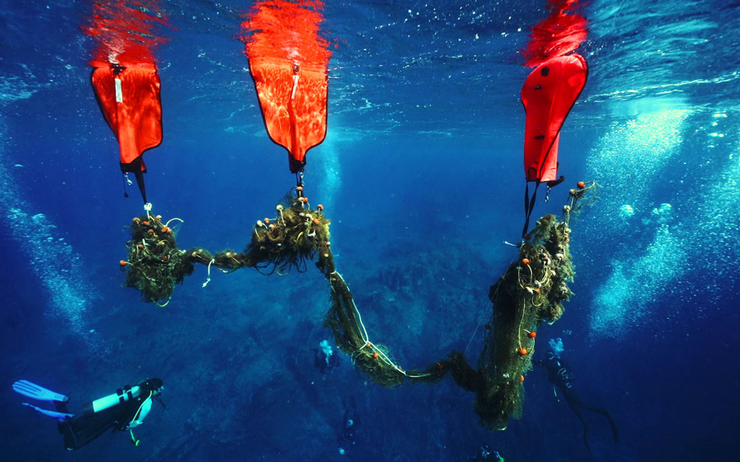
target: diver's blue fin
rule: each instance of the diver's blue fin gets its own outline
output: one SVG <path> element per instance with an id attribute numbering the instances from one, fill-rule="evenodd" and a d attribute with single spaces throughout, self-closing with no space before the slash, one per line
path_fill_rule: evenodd
<path id="1" fill-rule="evenodd" d="M 27 403 L 21 403 L 25 406 L 28 406 L 45 415 L 55 418 L 57 421 L 62 422 L 67 418 L 73 418 L 74 414 L 63 413 L 44 409 L 38 407 Z"/>
<path id="2" fill-rule="evenodd" d="M 60 402 L 66 402 L 70 399 L 67 396 L 57 393 L 25 380 L 21 380 L 13 383 L 13 390 L 20 394 L 37 400 L 53 402 L 57 401 Z"/>

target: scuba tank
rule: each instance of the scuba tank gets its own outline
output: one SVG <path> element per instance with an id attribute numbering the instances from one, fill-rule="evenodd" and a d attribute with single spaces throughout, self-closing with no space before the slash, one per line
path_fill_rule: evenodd
<path id="1" fill-rule="evenodd" d="M 118 389 L 115 393 L 109 395 L 93 401 L 87 404 L 83 408 L 83 415 L 91 415 L 110 408 L 117 405 L 136 400 L 142 395 L 146 398 L 155 397 L 159 395 L 163 388 L 163 382 L 159 379 L 147 379 L 132 387 L 128 385 Z"/>
<path id="2" fill-rule="evenodd" d="M 133 387 L 127 386 L 120 388 L 114 393 L 91 402 L 87 404 L 83 407 L 83 415 L 90 415 L 105 410 L 122 403 L 136 399 L 141 395 L 142 391 L 141 387 L 137 385 Z"/>

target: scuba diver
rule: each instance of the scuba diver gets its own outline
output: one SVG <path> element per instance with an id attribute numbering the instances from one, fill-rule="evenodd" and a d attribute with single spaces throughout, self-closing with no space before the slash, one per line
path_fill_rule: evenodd
<path id="1" fill-rule="evenodd" d="M 337 441 L 338 451 L 340 455 L 344 455 L 351 451 L 354 448 L 357 431 L 361 423 L 356 410 L 356 404 L 354 396 L 352 396 L 348 399 L 349 405 L 342 399 L 345 410 L 343 421 L 343 426 L 338 436 Z"/>
<path id="2" fill-rule="evenodd" d="M 492 451 L 488 445 L 482 445 L 479 450 L 474 456 L 468 456 L 468 461 L 483 461 L 500 462 L 504 462 L 504 458 L 500 455 L 498 451 L 493 450 Z"/>
<path id="3" fill-rule="evenodd" d="M 340 358 L 336 355 L 334 353 L 331 346 L 327 340 L 322 340 L 320 343 L 320 349 L 313 349 L 314 353 L 314 366 L 321 372 L 323 381 L 326 379 L 326 372 L 340 365 Z"/>
<path id="4" fill-rule="evenodd" d="M 164 406 L 160 397 L 163 387 L 162 380 L 154 378 L 144 380 L 132 387 L 127 385 L 112 394 L 91 402 L 83 407 L 81 413 L 77 415 L 69 413 L 67 406 L 70 397 L 52 391 L 25 380 L 16 381 L 13 385 L 14 391 L 30 398 L 51 403 L 55 406 L 55 410 L 49 410 L 27 403 L 23 404 L 57 420 L 59 432 L 64 436 L 65 447 L 69 451 L 73 451 L 91 442 L 108 430 L 129 431 L 134 445 L 138 446 L 139 440 L 134 437 L 133 428 L 141 425 L 151 409 L 153 399 L 157 400 Z"/>
<path id="5" fill-rule="evenodd" d="M 533 364 L 545 367 L 547 371 L 549 381 L 554 385 L 553 390 L 557 397 L 557 391 L 555 387 L 560 389 L 565 400 L 572 411 L 582 423 L 584 427 L 584 441 L 587 448 L 591 454 L 593 454 L 588 442 L 588 436 L 590 428 L 586 420 L 580 410 L 583 409 L 592 411 L 602 415 L 607 419 L 610 425 L 613 435 L 614 442 L 619 442 L 619 433 L 615 423 L 609 413 L 606 409 L 589 406 L 582 402 L 573 389 L 572 383 L 575 379 L 574 375 L 566 362 L 560 358 L 559 353 L 562 352 L 562 348 L 547 349 L 547 360 L 532 360 Z M 554 344 L 552 340 L 550 344 L 552 348 Z M 562 342 L 558 339 L 560 345 L 562 346 Z"/>

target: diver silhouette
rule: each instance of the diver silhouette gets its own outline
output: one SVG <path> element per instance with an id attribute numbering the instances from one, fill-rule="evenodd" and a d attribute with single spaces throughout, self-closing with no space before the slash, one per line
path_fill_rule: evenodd
<path id="1" fill-rule="evenodd" d="M 353 449 L 356 442 L 355 440 L 359 426 L 362 424 L 356 410 L 356 404 L 354 396 L 350 396 L 347 400 L 342 400 L 345 409 L 342 428 L 338 434 L 337 443 L 339 455 L 345 455 Z"/>
<path id="2" fill-rule="evenodd" d="M 335 354 L 327 340 L 322 340 L 320 343 L 320 349 L 312 349 L 314 352 L 314 365 L 322 375 L 322 379 L 326 380 L 326 372 L 340 365 L 341 361 L 337 354 Z"/>
<path id="3" fill-rule="evenodd" d="M 608 411 L 602 408 L 594 407 L 589 406 L 582 402 L 574 390 L 572 382 L 576 379 L 569 366 L 554 350 L 547 350 L 547 360 L 532 360 L 535 365 L 542 366 L 546 368 L 548 376 L 548 380 L 556 387 L 560 389 L 565 400 L 572 411 L 582 423 L 584 427 L 584 441 L 587 448 L 591 454 L 593 454 L 589 445 L 588 438 L 590 427 L 585 418 L 581 412 L 582 409 L 595 412 L 605 417 L 608 421 L 612 431 L 614 442 L 619 442 L 619 433 L 615 423 Z"/>
<path id="4" fill-rule="evenodd" d="M 479 448 L 477 453 L 473 456 L 468 456 L 468 461 L 476 461 L 474 462 L 483 461 L 500 462 L 504 462 L 504 458 L 500 455 L 498 451 L 492 450 L 488 445 L 484 445 Z"/>
<path id="5" fill-rule="evenodd" d="M 109 430 L 129 431 L 134 445 L 138 446 L 139 440 L 134 437 L 133 428 L 141 425 L 151 409 L 153 399 L 164 405 L 159 398 L 164 387 L 162 380 L 154 378 L 144 380 L 132 387 L 128 385 L 109 395 L 91 402 L 84 406 L 79 414 L 70 414 L 67 408 L 69 398 L 65 395 L 57 393 L 25 380 L 16 381 L 13 385 L 14 391 L 27 397 L 54 405 L 55 410 L 51 410 L 27 403 L 22 404 L 57 420 L 59 432 L 63 435 L 67 451 L 73 451 L 91 442 Z"/>

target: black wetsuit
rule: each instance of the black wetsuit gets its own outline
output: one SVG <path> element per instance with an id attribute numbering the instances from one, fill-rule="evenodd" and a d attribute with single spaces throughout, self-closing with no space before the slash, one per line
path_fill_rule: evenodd
<path id="1" fill-rule="evenodd" d="M 357 432 L 361 423 L 356 411 L 356 406 L 354 397 L 349 397 L 349 405 L 345 405 L 345 411 L 343 421 L 343 427 L 337 438 L 337 444 L 342 454 L 346 454 L 352 450 L 355 444 Z"/>
<path id="2" fill-rule="evenodd" d="M 327 356 L 322 350 L 318 349 L 313 349 L 315 354 L 314 361 L 314 366 L 324 375 L 326 371 L 339 366 L 341 361 L 337 354 L 331 354 L 327 361 Z"/>
<path id="3" fill-rule="evenodd" d="M 588 441 L 588 436 L 590 428 L 586 420 L 580 410 L 583 409 L 592 411 L 603 415 L 609 422 L 613 435 L 614 442 L 619 442 L 619 434 L 615 423 L 606 409 L 589 406 L 582 402 L 573 389 L 572 384 L 575 378 L 567 363 L 557 356 L 551 355 L 547 360 L 536 360 L 532 362 L 537 365 L 544 366 L 547 370 L 548 376 L 548 380 L 560 389 L 565 400 L 572 411 L 582 423 L 584 427 L 584 441 L 590 453 L 591 451 Z"/>
<path id="4" fill-rule="evenodd" d="M 58 424 L 58 430 L 64 437 L 65 446 L 68 451 L 73 451 L 91 442 L 109 430 L 125 431 L 137 415 L 144 401 L 161 386 L 161 380 L 154 382 L 157 378 L 138 383 L 141 390 L 138 397 L 134 398 L 98 412 L 83 412 L 81 415 L 66 419 Z M 58 411 L 68 413 L 66 403 L 55 402 Z"/>

